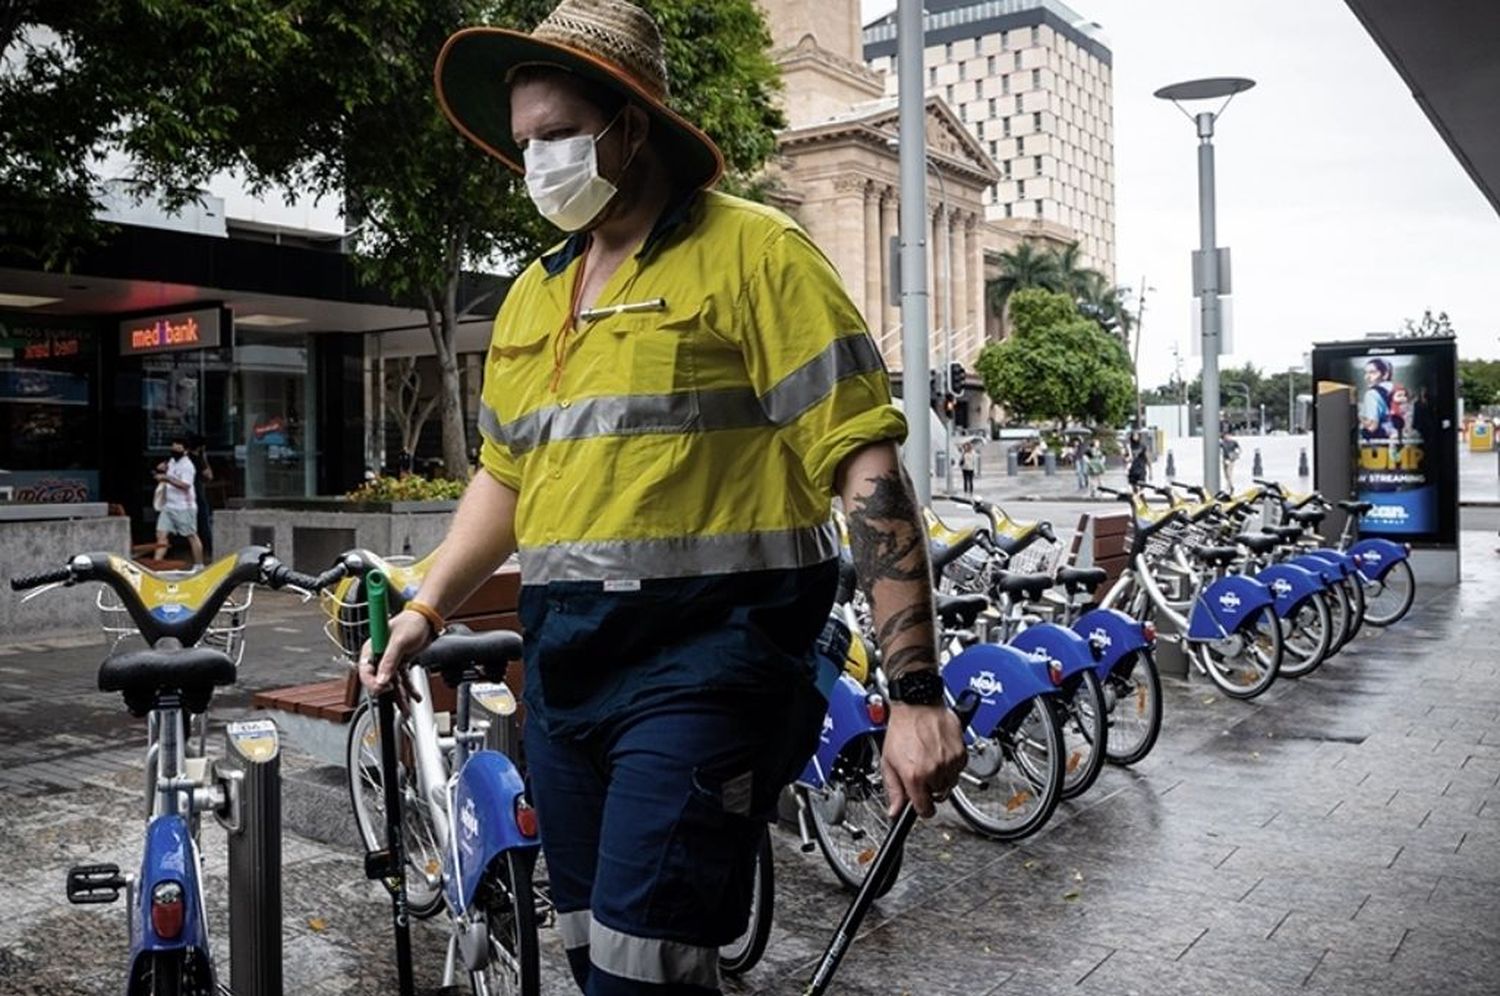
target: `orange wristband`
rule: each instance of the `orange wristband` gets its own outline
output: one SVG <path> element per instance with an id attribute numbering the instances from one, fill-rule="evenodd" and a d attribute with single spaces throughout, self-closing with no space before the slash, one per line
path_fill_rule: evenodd
<path id="1" fill-rule="evenodd" d="M 412 611 L 422 616 L 428 623 L 435 635 L 441 634 L 446 627 L 446 621 L 436 609 L 422 602 L 413 599 L 406 602 L 403 609 Z"/>

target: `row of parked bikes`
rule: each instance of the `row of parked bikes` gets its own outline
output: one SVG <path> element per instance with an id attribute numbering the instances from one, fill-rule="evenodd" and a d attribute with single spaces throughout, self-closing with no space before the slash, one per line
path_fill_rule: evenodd
<path id="1" fill-rule="evenodd" d="M 964 731 L 969 763 L 949 800 L 966 825 L 988 838 L 1016 841 L 1041 830 L 1061 801 L 1087 792 L 1107 763 L 1129 766 L 1148 756 L 1162 728 L 1163 693 L 1154 653 L 1158 642 L 1176 642 L 1195 668 L 1231 698 L 1253 699 L 1280 677 L 1306 677 L 1340 651 L 1366 626 L 1388 626 L 1407 614 L 1416 590 L 1406 547 L 1379 538 L 1356 539 L 1363 504 L 1294 493 L 1262 480 L 1233 497 L 1180 483 L 1115 494 L 1133 510 L 1128 561 L 1116 579 L 1092 565 L 1023 572 L 1016 567 L 1057 538 L 1046 522 L 1021 522 L 980 498 L 947 498 L 975 512 L 976 524 L 957 529 L 925 510 L 936 581 L 942 675 L 952 700 L 979 698 Z M 110 902 L 125 891 L 132 921 L 126 996 L 220 992 L 210 951 L 198 849 L 199 818 L 227 805 L 206 755 L 206 715 L 214 689 L 234 683 L 238 655 L 211 643 L 226 602 L 244 585 L 323 594 L 331 640 L 352 661 L 371 632 L 371 588 L 388 588 L 391 612 L 416 593 L 429 562 L 349 550 L 318 577 L 292 571 L 265 548 L 248 547 L 195 575 L 155 574 L 112 554 L 81 554 L 57 571 L 11 581 L 17 591 L 98 582 L 111 591 L 147 648 L 112 651 L 99 670 L 99 689 L 121 692 L 130 711 L 147 720 L 147 832 L 140 873 L 129 877 L 108 864 L 70 869 L 67 894 L 73 902 Z M 350 721 L 346 760 L 353 813 L 368 852 L 381 854 L 387 829 L 399 836 L 402 874 L 370 872 L 401 894 L 412 916 L 446 921 L 445 986 L 464 978 L 476 994 L 536 994 L 539 990 L 538 931 L 552 915 L 539 865 L 538 826 L 506 732 L 517 703 L 504 681 L 506 666 L 521 655 L 519 635 L 451 628 L 411 664 L 413 698 L 385 748 L 374 702 L 363 702 Z M 829 701 L 820 743 L 789 793 L 803 853 L 820 851 L 842 886 L 860 890 L 891 827 L 881 772 L 881 749 L 888 707 L 870 613 L 846 556 L 839 594 L 819 645 L 820 683 Z M 775 877 L 770 828 L 762 841 L 747 932 L 720 953 L 725 972 L 745 972 L 764 955 L 773 918 Z M 1333 512 L 1346 516 L 1336 541 L 1327 545 L 1316 531 Z M 439 711 L 432 694 L 438 681 L 452 691 L 452 711 Z M 868 890 L 883 895 L 897 880 L 899 860 Z"/>

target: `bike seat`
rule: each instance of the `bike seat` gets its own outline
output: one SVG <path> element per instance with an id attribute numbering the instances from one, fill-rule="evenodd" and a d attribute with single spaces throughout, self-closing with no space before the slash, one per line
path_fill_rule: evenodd
<path id="1" fill-rule="evenodd" d="M 936 599 L 936 609 L 939 617 L 944 624 L 959 628 L 968 628 L 972 626 L 979 614 L 989 607 L 989 599 L 981 594 L 951 595 L 937 594 Z"/>
<path id="2" fill-rule="evenodd" d="M 475 633 L 465 626 L 455 625 L 449 627 L 431 644 L 413 659 L 411 664 L 441 675 L 445 683 L 454 689 L 467 681 L 503 681 L 508 663 L 522 658 L 523 640 L 519 633 L 507 630 L 497 630 Z"/>
<path id="3" fill-rule="evenodd" d="M 1045 573 L 1022 574 L 1002 571 L 997 576 L 995 583 L 996 590 L 1008 596 L 1022 596 L 1034 600 L 1055 584 L 1053 577 Z"/>
<path id="4" fill-rule="evenodd" d="M 1287 518 L 1295 522 L 1314 527 L 1321 523 L 1326 517 L 1326 511 L 1321 509 L 1297 509 L 1287 513 Z"/>
<path id="5" fill-rule="evenodd" d="M 165 693 L 179 693 L 183 708 L 190 713 L 199 713 L 206 709 L 214 688 L 233 684 L 237 678 L 234 661 L 220 651 L 204 647 L 191 647 L 166 650 L 148 649 L 112 654 L 105 659 L 98 672 L 98 688 L 104 692 L 122 692 L 132 715 L 143 716 L 154 707 L 159 696 Z"/>
<path id="6" fill-rule="evenodd" d="M 1235 536 L 1235 541 L 1256 554 L 1263 554 L 1268 553 L 1275 549 L 1283 541 L 1278 536 L 1259 533 L 1243 532 Z"/>
<path id="7" fill-rule="evenodd" d="M 1202 546 L 1189 548 L 1191 555 L 1195 558 L 1207 564 L 1217 567 L 1227 566 L 1239 558 L 1240 554 L 1237 547 Z"/>
<path id="8" fill-rule="evenodd" d="M 1262 526 L 1262 532 L 1283 541 L 1295 541 L 1301 538 L 1305 532 L 1300 525 L 1280 525 L 1276 526 Z"/>
<path id="9" fill-rule="evenodd" d="M 1335 503 L 1341 509 L 1351 514 L 1358 516 L 1363 516 L 1374 508 L 1372 503 L 1368 502 L 1341 500 Z"/>
<path id="10" fill-rule="evenodd" d="M 1108 576 L 1107 571 L 1101 568 L 1088 568 L 1065 566 L 1058 569 L 1056 575 L 1057 583 L 1063 585 L 1070 594 L 1083 590 L 1092 590 L 1105 581 Z"/>

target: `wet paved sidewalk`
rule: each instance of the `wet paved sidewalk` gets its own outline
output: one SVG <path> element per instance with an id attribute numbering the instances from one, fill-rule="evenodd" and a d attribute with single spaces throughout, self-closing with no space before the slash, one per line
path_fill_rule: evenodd
<path id="1" fill-rule="evenodd" d="M 1154 755 L 1131 771 L 1110 769 L 1082 799 L 1064 803 L 1044 833 L 1016 846 L 978 840 L 948 811 L 914 833 L 902 879 L 872 913 L 834 988 L 841 994 L 1341 994 L 1491 994 L 1500 991 L 1500 568 L 1491 535 L 1465 533 L 1464 586 L 1423 592 L 1409 619 L 1387 633 L 1367 632 L 1310 679 L 1281 682 L 1253 704 L 1224 700 L 1205 681 L 1167 682 L 1168 712 Z M 140 852 L 139 728 L 114 698 L 91 691 L 100 648 L 49 644 L 46 648 L 0 647 L 0 873 L 9 888 L 0 933 L 0 994 L 117 993 L 126 944 L 124 907 L 70 907 L 62 897 L 63 872 L 72 862 L 112 860 L 129 867 Z M 286 993 L 389 993 L 388 908 L 350 851 L 289 835 L 284 843 Z M 847 902 L 818 854 L 801 855 L 794 836 L 778 831 L 776 927 L 765 963 L 725 991 L 746 994 L 796 993 Z M 242 685 L 218 700 L 221 720 L 242 714 L 251 690 L 333 672 L 310 612 L 292 610 L 253 621 Z M 204 846 L 218 954 L 225 949 L 223 834 L 208 821 Z M 441 966 L 441 936 L 418 925 L 419 982 L 433 986 Z M 543 949 L 549 993 L 566 993 L 559 945 L 548 930 Z"/>

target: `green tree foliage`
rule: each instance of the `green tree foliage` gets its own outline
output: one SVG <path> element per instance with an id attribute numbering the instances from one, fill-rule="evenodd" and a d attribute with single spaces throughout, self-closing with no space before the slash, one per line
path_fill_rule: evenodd
<path id="1" fill-rule="evenodd" d="M 362 277 L 425 310 L 442 377 L 443 458 L 451 474 L 468 466 L 454 338 L 460 318 L 480 301 L 460 299 L 463 271 L 528 260 L 559 236 L 533 210 L 522 184 L 448 125 L 438 110 L 432 86 L 432 68 L 443 41 L 462 25 L 485 24 L 531 29 L 554 6 L 555 0 L 219 0 L 98 0 L 88 3 L 0 2 L 0 54 L 14 70 L 0 80 L 0 249 L 22 250 L 57 268 L 100 230 L 93 220 L 93 164 L 110 151 L 130 162 L 135 189 L 180 207 L 220 170 L 237 169 L 258 192 L 278 187 L 343 200 Z M 776 147 L 778 74 L 768 55 L 770 36 L 754 0 L 638 0 L 658 18 L 665 39 L 674 106 L 718 141 L 730 166 L 726 186 L 741 190 Z"/>
<path id="2" fill-rule="evenodd" d="M 1009 301 L 1013 332 L 1004 342 L 985 346 L 976 364 L 988 394 L 1014 418 L 1023 421 L 1081 422 L 1115 426 L 1123 424 L 1133 407 L 1134 394 L 1130 363 L 1122 342 L 1079 313 L 1078 308 L 1067 294 L 1032 288 L 1015 291 Z"/>
<path id="3" fill-rule="evenodd" d="M 1463 400 L 1465 413 L 1475 414 L 1483 407 L 1500 405 L 1500 360 L 1460 359 L 1458 363 L 1459 373 L 1459 393 Z"/>
<path id="4" fill-rule="evenodd" d="M 1401 327 L 1401 333 L 1404 337 L 1413 338 L 1446 337 L 1456 336 L 1456 333 L 1446 312 L 1441 310 L 1435 318 L 1431 309 L 1425 309 L 1421 319 L 1415 322 L 1409 318 L 1404 320 Z"/>
<path id="5" fill-rule="evenodd" d="M 1267 429 L 1288 429 L 1288 378 L 1294 400 L 1296 395 L 1312 393 L 1310 373 L 1282 371 L 1266 375 L 1249 362 L 1240 367 L 1220 370 L 1222 418 L 1238 431 L 1259 427 L 1261 405 L 1265 408 Z M 1179 404 L 1183 385 L 1173 382 L 1142 393 L 1142 404 Z M 1201 373 L 1185 384 L 1188 403 L 1196 405 L 1202 403 Z"/>
<path id="6" fill-rule="evenodd" d="M 1034 288 L 1052 291 L 1064 290 L 1063 278 L 1056 257 L 1052 252 L 1040 249 L 1032 241 L 1023 241 L 1014 249 L 1000 254 L 1001 275 L 987 285 L 987 294 L 990 305 L 996 315 L 1004 315 L 1007 303 L 1013 294 L 1023 289 Z"/>

